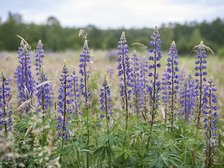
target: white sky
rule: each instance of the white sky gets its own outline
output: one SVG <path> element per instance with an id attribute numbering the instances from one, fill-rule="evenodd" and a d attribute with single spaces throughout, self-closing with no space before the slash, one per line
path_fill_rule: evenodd
<path id="1" fill-rule="evenodd" d="M 161 23 L 178 22 L 183 23 L 186 21 L 201 21 L 205 20 L 210 21 L 215 18 L 219 17 L 223 19 L 224 17 L 224 0 L 0 0 L 0 16 L 4 22 L 5 21 L 9 12 L 22 14 L 24 22 L 46 23 L 48 16 L 54 16 L 59 19 L 62 26 L 77 26 L 75 27 L 85 26 L 91 24 L 101 28 L 114 28 L 123 27 L 127 28 L 134 27 L 152 27 L 163 24 Z"/>

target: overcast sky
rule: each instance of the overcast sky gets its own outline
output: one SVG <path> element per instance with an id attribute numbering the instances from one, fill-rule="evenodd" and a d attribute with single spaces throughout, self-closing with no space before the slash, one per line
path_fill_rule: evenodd
<path id="1" fill-rule="evenodd" d="M 59 19 L 62 26 L 85 26 L 89 24 L 95 25 L 101 28 L 112 28 L 123 27 L 127 28 L 132 27 L 152 27 L 163 24 L 161 23 L 178 22 L 183 23 L 186 21 L 201 21 L 205 20 L 210 21 L 217 17 L 224 18 L 224 0 L 0 0 L 0 16 L 4 22 L 5 21 L 9 12 L 22 14 L 24 22 L 46 23 L 47 16 L 54 16 Z"/>

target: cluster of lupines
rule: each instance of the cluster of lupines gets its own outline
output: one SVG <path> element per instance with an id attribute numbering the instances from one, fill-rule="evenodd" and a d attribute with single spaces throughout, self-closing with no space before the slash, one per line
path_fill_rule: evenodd
<path id="1" fill-rule="evenodd" d="M 206 157 L 205 164 L 206 168 L 209 168 L 213 166 L 214 162 L 214 155 L 216 146 L 217 136 L 217 120 L 218 116 L 217 109 L 218 111 L 217 105 L 216 90 L 217 90 L 215 86 L 212 81 L 208 81 L 208 85 L 204 85 L 203 105 L 203 112 L 205 117 L 204 121 L 205 135 L 206 142 L 205 153 Z"/>
<path id="2" fill-rule="evenodd" d="M 176 107 L 177 101 L 177 95 L 179 87 L 179 76 L 178 59 L 178 52 L 176 47 L 175 42 L 172 42 L 168 52 L 167 67 L 167 73 L 166 75 L 167 81 L 168 97 L 168 104 L 170 105 L 168 109 L 169 123 L 170 121 L 171 128 L 173 128 L 174 122 L 174 118 L 175 112 L 177 109 L 177 105 Z"/>
<path id="3" fill-rule="evenodd" d="M 198 46 L 194 47 L 196 48 L 196 58 L 195 65 L 196 63 L 195 70 L 196 70 L 195 77 L 196 77 L 195 84 L 195 90 L 196 96 L 195 94 L 197 101 L 197 109 L 196 114 L 197 114 L 196 118 L 197 122 L 197 131 L 199 128 L 200 124 L 200 120 L 203 109 L 203 95 L 204 97 L 203 87 L 206 81 L 206 74 L 207 76 L 206 68 L 207 68 L 206 64 L 207 64 L 206 58 L 207 56 L 206 51 L 206 46 L 205 46 L 202 41 Z"/>
<path id="4" fill-rule="evenodd" d="M 106 79 L 105 79 L 103 83 L 101 88 L 100 89 L 100 95 L 99 93 L 100 101 L 99 99 L 100 105 L 100 110 L 104 112 L 105 113 L 101 115 L 101 119 L 102 118 L 106 117 L 107 123 L 107 128 L 109 127 L 108 124 L 109 124 L 110 116 L 111 114 L 112 116 L 112 106 L 113 108 L 112 103 L 111 92 L 110 88 Z"/>
<path id="5" fill-rule="evenodd" d="M 44 115 L 45 117 L 47 111 L 50 110 L 51 105 L 52 107 L 52 102 L 53 94 L 52 85 L 48 80 L 48 78 L 46 74 L 43 69 L 42 67 L 38 75 L 38 79 L 36 89 L 36 94 L 38 103 L 38 107 L 37 111 L 40 112 L 40 110 L 43 114 L 42 116 L 44 119 Z"/>
<path id="6" fill-rule="evenodd" d="M 118 68 L 117 66 L 118 71 L 118 75 L 120 79 L 120 94 L 122 102 L 122 109 L 125 109 L 126 115 L 125 113 L 126 119 L 126 131 L 128 127 L 128 117 L 130 112 L 129 109 L 131 106 L 131 100 L 132 90 L 133 84 L 132 86 L 133 80 L 133 76 L 131 66 L 130 59 L 128 55 L 128 46 L 127 41 L 125 36 L 125 32 L 122 32 L 122 34 L 118 43 L 118 60 L 117 58 L 118 64 Z"/>
<path id="7" fill-rule="evenodd" d="M 77 74 L 76 73 L 75 69 L 73 70 L 72 79 L 73 90 L 74 100 L 74 110 L 75 114 L 73 115 L 77 116 L 81 113 L 79 109 L 80 109 L 80 91 L 79 78 Z"/>
<path id="8" fill-rule="evenodd" d="M 41 71 L 41 68 L 43 65 L 44 52 L 43 45 L 41 41 L 42 40 L 39 40 L 36 48 L 35 59 L 35 64 L 36 76 L 38 77 Z"/>
<path id="9" fill-rule="evenodd" d="M 70 124 L 69 125 L 69 120 L 71 120 L 71 115 L 73 111 L 73 95 L 72 84 L 72 80 L 68 72 L 68 70 L 65 63 L 62 72 L 60 79 L 60 86 L 58 92 L 59 92 L 58 99 L 58 119 L 57 117 L 58 123 L 57 127 L 58 131 L 58 136 L 59 140 L 61 138 L 67 140 L 69 136 L 69 131 L 68 127 Z M 62 145 L 63 147 L 63 144 Z"/>
<path id="10" fill-rule="evenodd" d="M 193 80 L 191 75 L 190 74 L 186 80 L 182 79 L 180 79 L 184 81 L 184 84 L 182 88 L 181 86 L 180 97 L 181 111 L 182 121 L 183 119 L 186 123 L 187 122 L 191 121 L 194 114 L 195 100 L 195 87 L 194 80 Z"/>
<path id="11" fill-rule="evenodd" d="M 151 78 L 150 82 L 151 84 L 151 88 L 149 91 L 150 96 L 151 100 L 150 99 L 151 113 L 151 125 L 153 125 L 155 121 L 156 113 L 158 108 L 159 98 L 159 93 L 161 89 L 160 87 L 161 83 L 159 80 L 158 75 L 158 68 L 162 67 L 160 66 L 162 65 L 158 62 L 160 61 L 162 57 L 161 52 L 161 46 L 160 34 L 157 28 L 156 26 L 152 34 L 151 35 L 151 39 L 150 44 L 151 48 L 149 50 L 149 55 L 150 53 L 149 59 L 150 63 L 149 68 L 151 72 L 149 73 L 149 77 Z"/>
<path id="12" fill-rule="evenodd" d="M 134 109 L 134 113 L 135 111 L 137 115 L 139 115 L 141 110 L 142 110 L 143 105 L 144 101 L 143 92 L 143 78 L 142 80 L 143 74 L 141 72 L 142 69 L 139 67 L 141 67 L 141 63 L 138 56 L 137 55 L 135 51 L 134 51 L 132 59 L 132 63 L 133 77 L 133 96 L 134 104 L 133 102 Z"/>
<path id="13" fill-rule="evenodd" d="M 10 130 L 11 132 L 12 122 L 12 117 L 11 119 L 12 112 L 9 107 L 9 103 L 11 95 L 10 81 L 9 80 L 5 75 L 3 71 L 2 71 L 0 75 L 0 132 L 3 131 L 7 135 Z"/>
<path id="14" fill-rule="evenodd" d="M 85 106 L 87 106 L 88 107 L 90 103 L 90 95 L 91 97 L 90 89 L 88 87 L 88 82 L 90 75 L 89 65 L 90 61 L 90 54 L 88 45 L 88 41 L 86 40 L 85 39 L 84 45 L 82 51 L 80 55 L 80 63 L 79 68 L 80 68 L 79 72 L 81 76 L 80 77 L 80 92 L 84 98 L 85 102 Z"/>
<path id="15" fill-rule="evenodd" d="M 23 40 L 22 40 L 19 48 L 18 49 L 18 59 L 19 65 L 18 65 L 16 70 L 15 75 L 17 86 L 19 102 L 19 106 L 20 105 L 27 100 L 28 100 L 32 99 L 34 91 L 34 80 L 32 76 L 31 67 L 31 57 L 30 48 L 28 44 Z M 29 109 L 28 105 L 27 107 L 26 105 L 25 111 L 28 111 Z"/>

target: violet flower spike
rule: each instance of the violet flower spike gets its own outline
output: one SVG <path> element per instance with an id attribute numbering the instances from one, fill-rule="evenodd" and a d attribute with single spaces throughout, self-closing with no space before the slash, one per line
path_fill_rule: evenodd
<path id="1" fill-rule="evenodd" d="M 44 52 L 43 45 L 41 41 L 42 40 L 39 40 L 36 48 L 35 55 L 35 66 L 36 74 L 37 78 L 38 78 L 41 71 L 41 68 L 43 65 Z"/>
<path id="2" fill-rule="evenodd" d="M 43 68 L 42 67 L 38 76 L 38 79 L 36 89 L 37 103 L 39 108 L 36 110 L 39 112 L 41 111 L 43 115 L 42 114 L 42 118 L 44 118 L 46 114 L 47 111 L 49 111 L 52 105 L 53 94 L 52 85 L 48 79 L 47 75 L 46 74 L 43 70 Z"/>
<path id="3" fill-rule="evenodd" d="M 159 98 L 159 94 L 161 89 L 160 87 L 161 83 L 159 80 L 158 76 L 158 70 L 161 66 L 160 61 L 162 57 L 161 52 L 161 46 L 160 34 L 157 27 L 156 26 L 152 34 L 151 35 L 150 47 L 149 52 L 149 61 L 150 61 L 149 65 L 149 69 L 150 71 L 148 75 L 151 79 L 150 81 L 151 85 L 151 89 L 149 91 L 150 96 L 151 100 L 150 102 L 151 110 L 151 129 L 153 125 L 154 124 L 158 107 Z"/>
<path id="4" fill-rule="evenodd" d="M 3 131 L 7 137 L 9 131 L 11 131 L 13 122 L 12 121 L 11 114 L 12 116 L 12 111 L 11 111 L 9 106 L 9 102 L 11 98 L 11 93 L 10 82 L 8 78 L 6 76 L 3 71 L 2 71 L 0 75 L 0 132 Z"/>
<path id="5" fill-rule="evenodd" d="M 19 105 L 20 105 L 27 100 L 32 99 L 34 91 L 34 81 L 31 70 L 31 58 L 30 47 L 22 40 L 19 48 L 18 49 L 18 58 L 19 64 L 17 67 L 15 74 L 16 81 L 18 93 Z M 27 106 L 25 109 L 26 113 L 30 108 L 27 104 Z"/>
<path id="6" fill-rule="evenodd" d="M 73 95 L 72 84 L 72 80 L 68 72 L 68 70 L 65 63 L 60 79 L 60 83 L 58 101 L 58 127 L 57 125 L 58 133 L 58 138 L 61 139 L 67 140 L 69 137 L 69 128 L 71 117 L 71 116 L 73 109 L 72 105 L 73 103 Z"/>
<path id="7" fill-rule="evenodd" d="M 209 80 L 207 85 L 204 85 L 204 89 L 203 106 L 204 119 L 205 139 L 206 140 L 205 153 L 206 158 L 205 163 L 205 167 L 208 168 L 213 167 L 214 163 L 215 150 L 217 145 L 217 132 L 218 112 L 217 101 L 216 92 L 217 90 L 215 86 L 211 80 Z"/>

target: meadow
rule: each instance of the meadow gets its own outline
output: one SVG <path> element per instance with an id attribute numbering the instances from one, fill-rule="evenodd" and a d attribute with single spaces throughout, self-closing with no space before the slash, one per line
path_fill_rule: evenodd
<path id="1" fill-rule="evenodd" d="M 168 48 L 161 52 L 158 31 L 154 29 L 148 47 L 138 51 L 140 46 L 132 46 L 129 52 L 126 44 L 130 44 L 123 33 L 118 43 L 117 55 L 110 55 L 109 51 L 91 50 L 91 39 L 83 39 L 84 46 L 81 51 L 44 52 L 40 41 L 35 49 L 30 49 L 24 40 L 19 47 L 19 54 L 14 52 L 0 52 L 0 67 L 5 73 L 1 72 L 1 86 L 9 76 L 9 83 L 10 91 L 1 87 L 0 143 L 0 167 L 106 167 L 155 167 L 159 168 L 168 167 L 224 167 L 224 77 L 222 73 L 224 68 L 224 60 L 215 53 L 213 55 L 201 42 L 188 56 L 177 56 L 178 44 L 172 43 L 168 53 Z M 196 56 L 203 61 L 197 65 L 202 66 L 206 63 L 206 68 L 202 67 L 197 68 Z M 19 65 L 24 66 L 30 74 L 24 71 L 20 71 Z M 207 76 L 202 85 L 198 77 Z M 204 70 L 206 74 L 195 75 L 199 70 Z M 200 116 L 200 123 L 196 122 Z M 208 85 L 211 80 L 214 84 Z M 25 65 L 26 57 L 29 57 Z M 178 57 L 178 63 L 174 62 Z M 198 111 L 202 112 L 198 116 Z"/>

